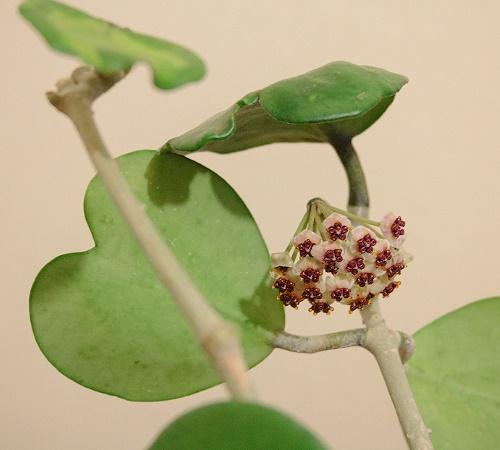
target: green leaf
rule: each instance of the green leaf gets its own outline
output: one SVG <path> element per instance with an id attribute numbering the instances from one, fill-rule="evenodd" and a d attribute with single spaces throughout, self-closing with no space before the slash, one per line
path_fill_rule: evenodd
<path id="1" fill-rule="evenodd" d="M 85 215 L 97 246 L 87 251 L 60 256 L 44 267 L 36 279 L 31 291 L 30 311 L 33 330 L 38 344 L 50 362 L 66 376 L 89 388 L 131 400 L 150 401 L 169 399 L 187 395 L 221 382 L 170 296 L 157 280 L 149 264 L 110 201 L 100 180 L 96 178 L 89 185 L 85 199 Z M 284 321 L 283 309 L 272 292 L 268 275 L 269 261 L 268 251 L 251 214 L 233 189 L 215 173 L 185 157 L 171 154 L 161 155 L 153 151 L 137 151 L 118 158 L 122 171 L 152 220 L 203 295 L 216 310 L 239 327 L 248 366 L 255 366 L 272 351 L 267 338 L 270 333 L 283 329 Z"/>
<path id="2" fill-rule="evenodd" d="M 154 82 L 157 87 L 164 89 L 171 89 L 202 78 L 205 73 L 204 65 L 198 56 L 184 47 L 147 35 L 134 32 L 86 14 L 79 10 L 51 0 L 25 0 L 20 7 L 20 12 L 43 36 L 51 47 L 63 53 L 79 57 L 82 61 L 95 67 L 98 72 L 106 74 L 121 70 L 129 70 L 135 62 L 144 61 L 150 65 L 154 74 Z"/>
<path id="3" fill-rule="evenodd" d="M 500 340 L 500 296 L 478 301 L 446 315 L 428 325 L 416 333 L 417 351 L 409 363 L 409 374 L 411 385 L 427 426 L 432 430 L 432 440 L 436 449 L 443 450 L 468 450 L 472 449 L 495 450 L 500 447 L 500 361 L 498 347 Z"/>
<path id="4" fill-rule="evenodd" d="M 276 142 L 326 142 L 349 139 L 365 130 L 377 120 L 392 102 L 395 95 L 407 81 L 406 77 L 373 67 L 356 65 L 346 62 L 334 62 L 300 76 L 281 81 L 244 97 L 229 109 L 215 116 L 191 131 L 170 140 L 163 146 L 162 150 L 186 153 L 200 150 L 227 153 Z"/>
<path id="5" fill-rule="evenodd" d="M 235 402 L 226 402 L 213 404 L 196 409 L 178 418 L 165 429 L 148 450 L 277 450 L 281 449 L 292 450 L 327 450 L 319 440 L 300 424 L 283 414 L 270 408 L 258 404 Z"/>

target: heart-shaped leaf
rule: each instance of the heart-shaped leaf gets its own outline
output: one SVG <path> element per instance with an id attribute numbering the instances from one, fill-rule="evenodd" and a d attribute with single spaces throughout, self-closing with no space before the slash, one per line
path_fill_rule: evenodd
<path id="1" fill-rule="evenodd" d="M 90 251 L 60 256 L 44 267 L 36 279 L 31 292 L 30 311 L 33 330 L 40 348 L 52 364 L 66 376 L 89 388 L 131 400 L 150 401 L 180 397 L 217 384 L 220 380 L 170 296 L 157 280 L 148 262 L 110 201 L 100 180 L 96 177 L 90 184 L 85 197 L 85 214 L 96 244 Z M 255 366 L 272 351 L 266 336 L 284 328 L 283 308 L 272 292 L 268 275 L 269 260 L 268 251 L 251 214 L 233 189 L 215 173 L 183 156 L 139 150 L 119 158 L 120 167 L 138 198 L 145 206 L 147 213 L 203 295 L 216 310 L 239 327 L 245 356 L 249 366 Z"/>
<path id="2" fill-rule="evenodd" d="M 121 70 L 129 70 L 135 62 L 146 61 L 153 69 L 155 86 L 164 89 L 171 89 L 187 83 L 201 79 L 205 73 L 204 63 L 193 52 L 181 46 L 147 35 L 134 32 L 86 14 L 79 10 L 51 0 L 25 0 L 20 7 L 20 12 L 43 36 L 51 47 L 61 52 L 79 57 L 82 61 L 95 67 L 98 72 L 106 74 Z"/>
<path id="3" fill-rule="evenodd" d="M 500 297 L 477 301 L 442 317 L 428 325 L 416 333 L 417 351 L 409 363 L 409 374 L 411 385 L 427 426 L 432 430 L 432 440 L 436 449 L 443 450 L 468 450 L 472 449 L 495 450 L 499 448 L 500 438 L 500 362 L 498 346 L 500 339 Z"/>
<path id="4" fill-rule="evenodd" d="M 249 94 L 225 111 L 215 116 L 189 132 L 170 140 L 163 146 L 162 150 L 184 153 L 202 150 L 224 153 L 228 153 L 275 142 L 329 142 L 337 140 L 348 140 L 371 126 L 383 113 L 392 102 L 395 95 L 407 81 L 406 77 L 373 67 L 356 65 L 346 62 L 334 62 L 300 76 L 278 82 L 259 91 Z"/>
<path id="5" fill-rule="evenodd" d="M 275 450 L 281 449 L 292 450 L 328 450 L 319 440 L 300 424 L 280 412 L 258 404 L 237 402 L 226 402 L 205 406 L 192 411 L 178 418 L 165 429 L 155 441 L 149 450 Z"/>

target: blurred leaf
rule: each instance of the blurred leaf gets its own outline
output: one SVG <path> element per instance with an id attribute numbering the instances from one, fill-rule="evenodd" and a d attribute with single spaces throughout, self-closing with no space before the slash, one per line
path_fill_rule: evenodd
<path id="1" fill-rule="evenodd" d="M 51 0 L 25 0 L 20 7 L 20 12 L 43 36 L 51 47 L 63 53 L 79 57 L 82 61 L 95 67 L 98 72 L 106 74 L 121 70 L 129 70 L 135 62 L 146 61 L 153 69 L 155 86 L 164 89 L 171 89 L 202 78 L 205 73 L 204 64 L 193 52 L 181 46 L 150 36 L 134 32 L 86 14 L 81 11 Z"/>
<path id="2" fill-rule="evenodd" d="M 60 256 L 44 267 L 36 279 L 31 292 L 30 311 L 33 330 L 40 348 L 52 364 L 66 376 L 89 388 L 131 400 L 148 401 L 169 399 L 187 395 L 214 385 L 220 381 L 170 296 L 157 280 L 149 264 L 110 201 L 100 180 L 96 178 L 89 185 L 85 199 L 85 215 L 97 246 L 87 251 Z M 147 213 L 203 295 L 216 310 L 239 327 L 247 363 L 252 367 L 265 358 L 272 350 L 265 337 L 266 333 L 283 329 L 284 318 L 282 305 L 276 300 L 268 279 L 269 256 L 268 251 L 251 214 L 233 189 L 215 173 L 185 157 L 171 154 L 161 155 L 152 151 L 137 151 L 118 158 L 121 169 L 140 201 L 145 205 Z"/>
<path id="3" fill-rule="evenodd" d="M 282 450 L 326 450 L 319 440 L 300 424 L 281 413 L 265 406 L 249 403 L 227 402 L 205 406 L 192 411 L 178 418 L 165 429 L 148 450 Z"/>
<path id="4" fill-rule="evenodd" d="M 365 130 L 377 120 L 392 102 L 395 95 L 407 81 L 406 77 L 373 67 L 356 65 L 346 62 L 334 62 L 300 76 L 278 82 L 259 91 L 249 94 L 228 109 L 211 118 L 196 128 L 178 137 L 169 140 L 163 147 L 163 151 L 190 152 L 200 150 L 227 153 L 276 142 L 327 142 L 340 139 L 349 139 Z"/>
<path id="5" fill-rule="evenodd" d="M 500 446 L 500 362 L 498 346 L 500 339 L 500 297 L 477 301 L 442 317 L 428 325 L 416 333 L 417 351 L 409 363 L 409 378 L 418 403 L 427 426 L 432 430 L 432 440 L 436 449 L 443 450 L 496 450 Z"/>

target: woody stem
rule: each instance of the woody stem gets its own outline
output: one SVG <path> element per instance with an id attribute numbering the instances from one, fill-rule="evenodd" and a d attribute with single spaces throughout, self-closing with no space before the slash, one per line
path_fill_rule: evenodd
<path id="1" fill-rule="evenodd" d="M 54 106 L 69 117 L 75 126 L 92 161 L 108 193 L 164 286 L 170 293 L 197 338 L 221 376 L 226 382 L 228 389 L 235 398 L 247 400 L 252 398 L 253 394 L 246 371 L 246 365 L 242 355 L 238 334 L 235 328 L 224 320 L 206 301 L 191 280 L 149 218 L 144 207 L 135 196 L 115 161 L 109 153 L 98 129 L 92 111 L 93 101 L 109 89 L 125 75 L 119 72 L 109 76 L 100 75 L 91 67 L 81 67 L 74 71 L 70 78 L 57 82 L 57 91 L 48 93 L 48 99 Z"/>
<path id="2" fill-rule="evenodd" d="M 388 328 L 382 315 L 378 300 L 374 299 L 372 303 L 359 312 L 366 327 L 366 339 L 364 345 L 373 355 L 376 359 L 383 376 L 403 431 L 404 435 L 411 450 L 433 450 L 428 430 L 424 423 L 410 388 L 405 369 L 398 352 L 400 337 L 397 332 Z M 365 176 L 358 156 L 350 140 L 332 140 L 331 142 L 345 168 L 349 184 L 349 192 L 348 209 L 357 215 L 368 217 L 369 205 L 368 189 Z"/>
<path id="3" fill-rule="evenodd" d="M 324 351 L 357 346 L 365 347 L 367 333 L 365 328 L 358 328 L 320 335 L 306 336 L 297 335 L 285 332 L 270 336 L 273 347 L 297 353 L 315 353 Z M 411 336 L 399 331 L 400 338 L 399 353 L 402 362 L 404 363 L 410 359 L 414 349 L 414 342 Z"/>

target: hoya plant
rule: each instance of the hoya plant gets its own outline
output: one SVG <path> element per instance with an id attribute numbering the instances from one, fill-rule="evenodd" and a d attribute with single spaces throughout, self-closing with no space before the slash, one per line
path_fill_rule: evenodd
<path id="1" fill-rule="evenodd" d="M 182 46 L 117 26 L 52 0 L 25 0 L 19 10 L 54 49 L 81 59 L 85 63 L 47 94 L 49 102 L 71 119 L 98 174 L 88 185 L 84 201 L 85 216 L 96 245 L 87 251 L 58 256 L 41 269 L 33 284 L 29 301 L 32 329 L 41 351 L 60 373 L 89 389 L 134 401 L 166 401 L 185 396 L 224 382 L 233 398 L 190 411 L 166 427 L 149 445 L 151 449 L 325 449 L 327 445 L 286 414 L 258 403 L 258 387 L 251 386 L 246 371 L 268 357 L 275 348 L 305 354 L 359 345 L 372 353 L 379 366 L 410 449 L 496 449 L 500 440 L 499 359 L 494 357 L 499 336 L 500 297 L 480 300 L 438 319 L 411 336 L 386 326 L 379 303 L 390 305 L 396 292 L 404 296 L 404 275 L 413 257 L 405 248 L 406 220 L 396 213 L 399 205 L 387 205 L 388 213 L 380 218 L 370 218 L 368 185 L 352 140 L 382 116 L 408 78 L 380 68 L 338 61 L 246 94 L 226 109 L 186 133 L 169 139 L 160 149 L 134 151 L 114 159 L 109 154 L 92 112 L 93 102 L 124 78 L 138 61 L 149 63 L 158 89 L 174 89 L 204 77 L 204 64 L 198 56 Z M 346 208 L 331 205 L 328 199 L 314 198 L 307 203 L 303 217 L 290 226 L 288 247 L 268 250 L 258 226 L 237 192 L 219 175 L 188 157 L 195 151 L 230 153 L 279 142 L 308 142 L 333 146 L 346 172 L 350 193 Z M 336 314 L 361 314 L 365 327 L 314 336 L 299 336 L 285 332 L 284 308 L 296 309 L 298 314 L 332 315 L 332 331 Z"/>

